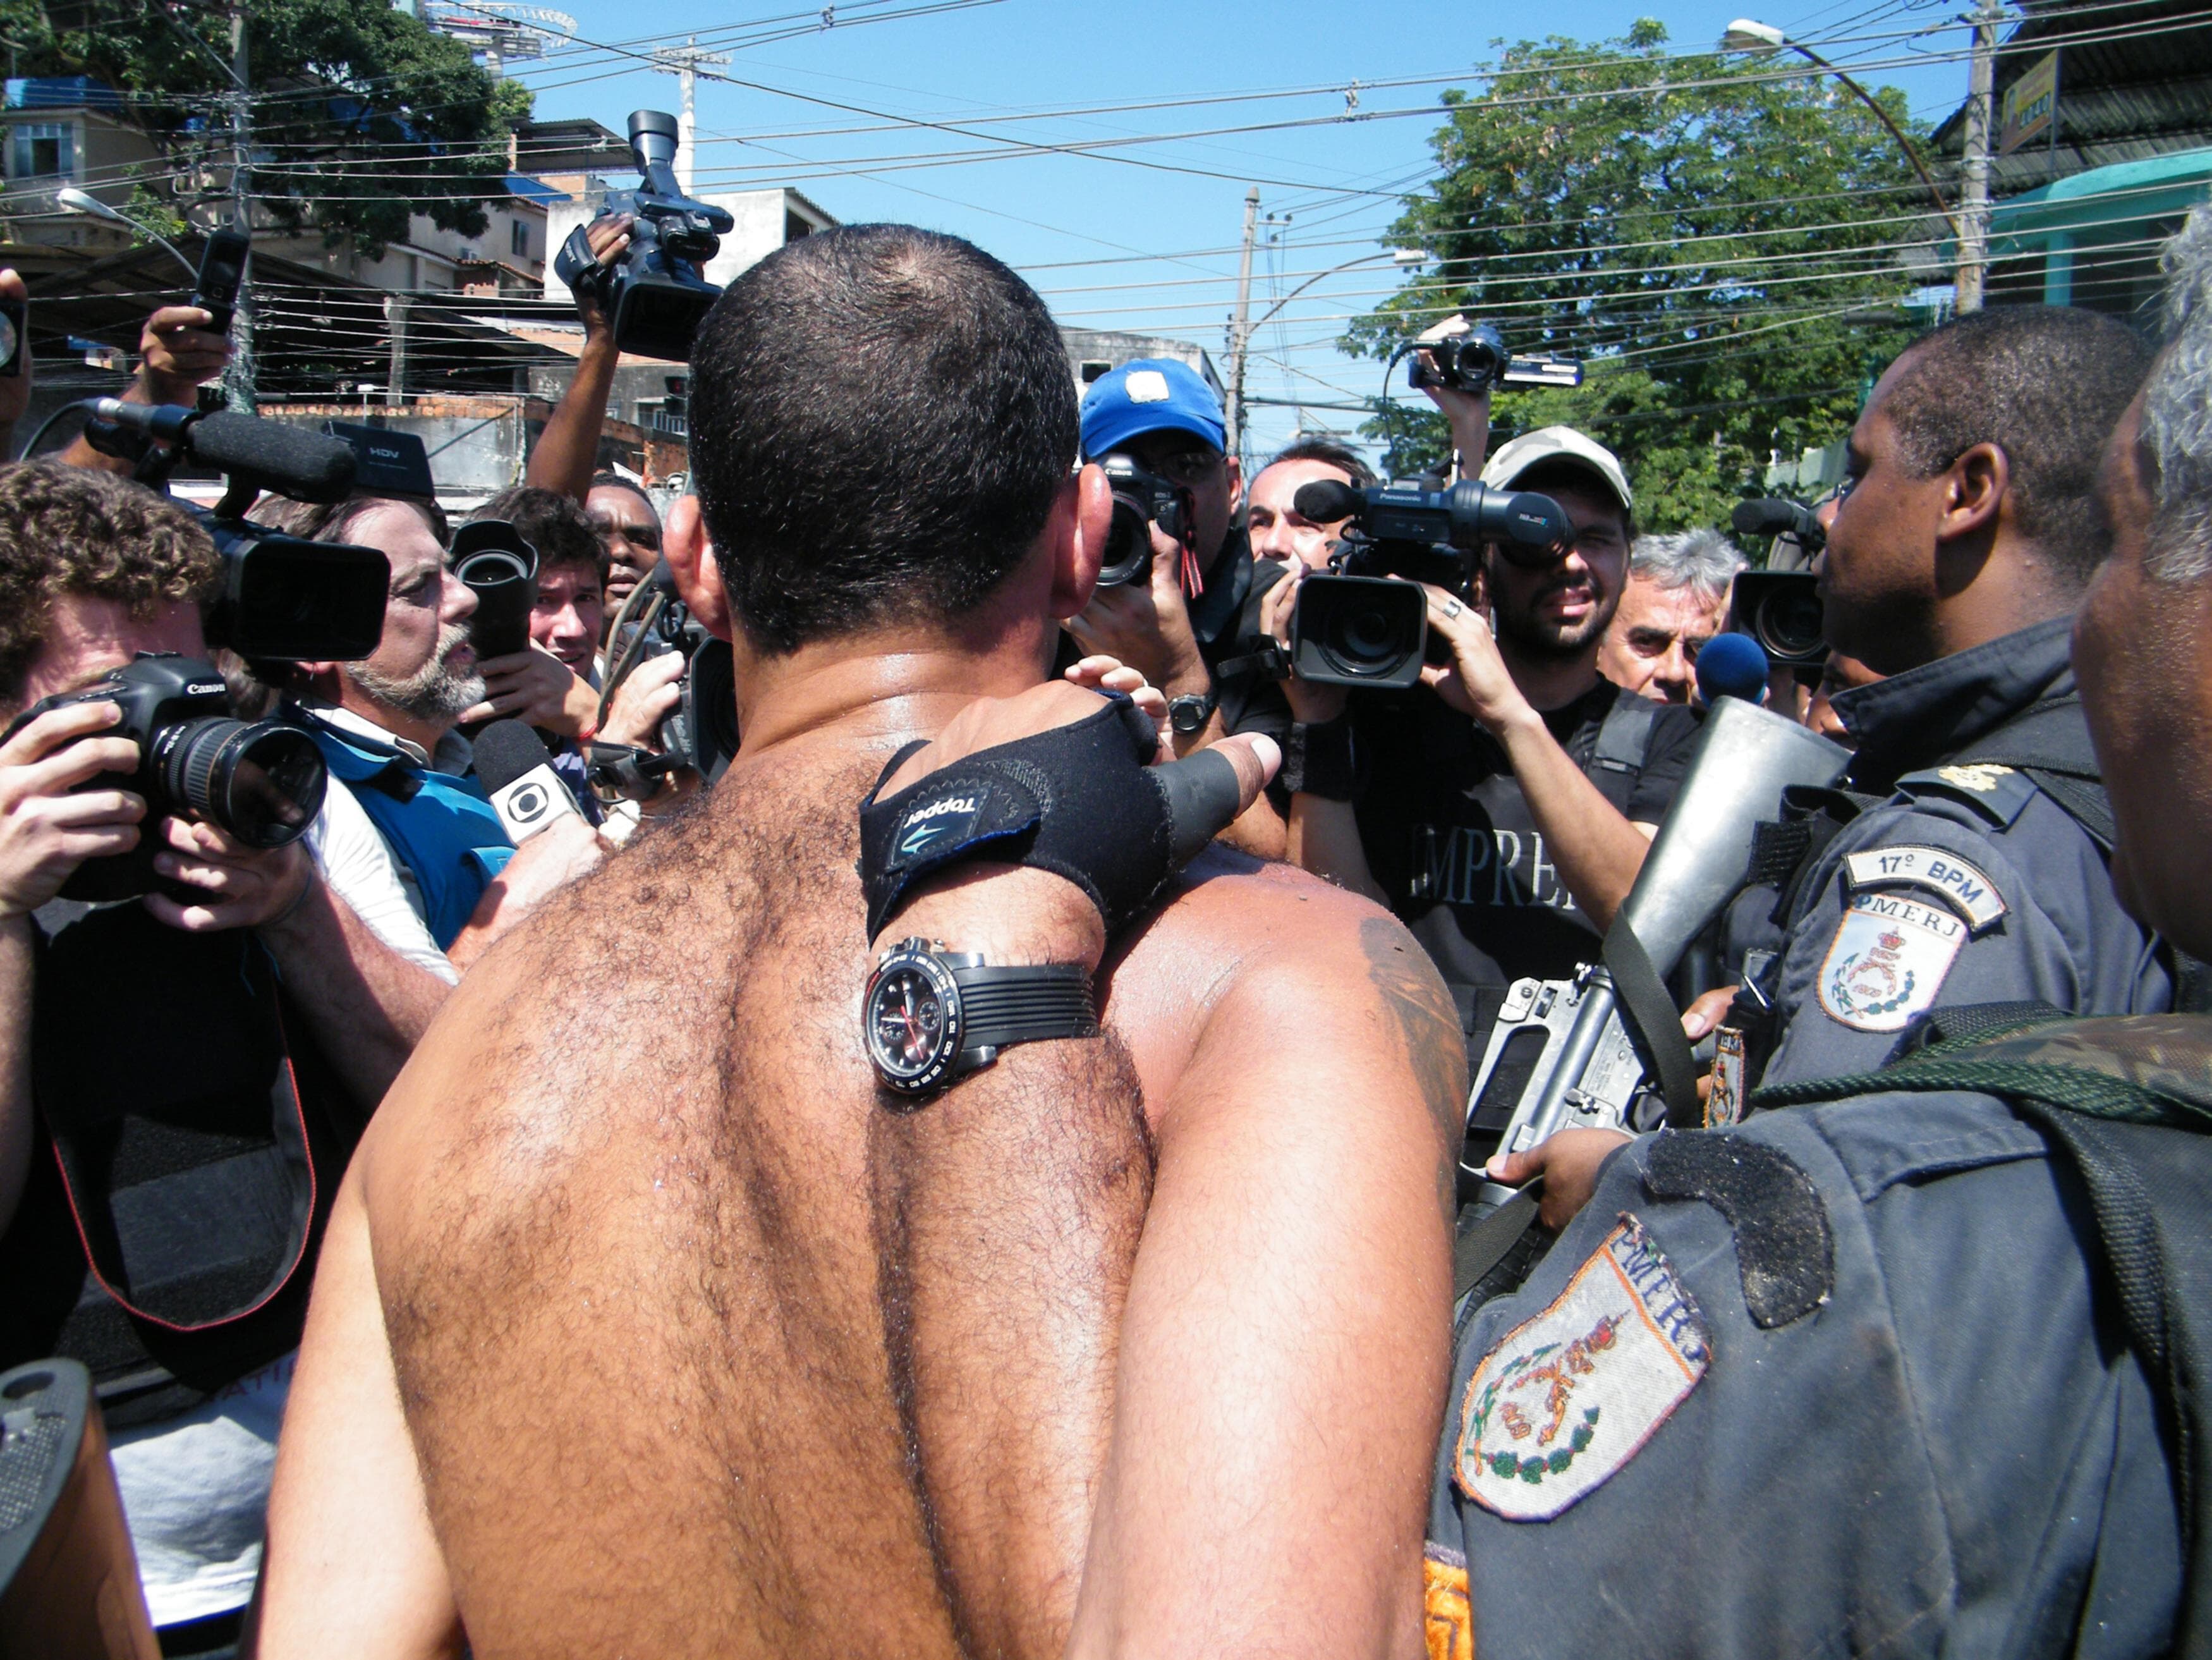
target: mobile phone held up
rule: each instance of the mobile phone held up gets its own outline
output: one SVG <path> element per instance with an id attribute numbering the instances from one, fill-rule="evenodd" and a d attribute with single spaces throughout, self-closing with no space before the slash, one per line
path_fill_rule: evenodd
<path id="1" fill-rule="evenodd" d="M 226 228 L 214 231 L 208 236 L 191 303 L 210 313 L 210 332 L 228 335 L 239 295 L 244 283 L 250 247 L 249 237 L 237 229 Z"/>

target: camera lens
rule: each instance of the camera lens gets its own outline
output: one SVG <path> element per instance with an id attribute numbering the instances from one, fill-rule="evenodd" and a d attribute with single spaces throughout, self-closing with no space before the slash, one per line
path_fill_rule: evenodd
<path id="1" fill-rule="evenodd" d="M 323 757 L 311 737 L 296 728 L 270 721 L 248 723 L 217 717 L 183 722 L 155 733 L 153 770 L 167 799 L 162 805 L 215 824 L 248 846 L 267 848 L 283 845 L 303 835 L 320 810 L 328 778 Z"/>
<path id="2" fill-rule="evenodd" d="M 1113 495 L 1112 516 L 1097 581 L 1099 587 L 1121 586 L 1139 580 L 1148 574 L 1152 550 L 1150 535 L 1150 519 L 1144 505 L 1117 490 Z"/>
<path id="3" fill-rule="evenodd" d="M 1819 597 L 1808 588 L 1794 584 L 1769 595 L 1754 618 L 1754 631 L 1763 648 L 1774 659 L 1802 659 L 1825 652 L 1822 606 Z"/>
<path id="4" fill-rule="evenodd" d="M 1328 617 L 1316 647 L 1330 670 L 1350 679 L 1377 679 L 1402 669 L 1408 657 L 1418 651 L 1419 616 L 1408 616 L 1405 605 L 1388 603 L 1382 596 L 1370 593 L 1358 597 Z"/>

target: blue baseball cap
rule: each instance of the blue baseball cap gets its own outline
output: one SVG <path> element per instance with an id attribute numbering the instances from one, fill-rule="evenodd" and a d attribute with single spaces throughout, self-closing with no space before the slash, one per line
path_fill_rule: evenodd
<path id="1" fill-rule="evenodd" d="M 1140 359 L 1121 365 L 1091 385 L 1081 404 L 1081 443 L 1085 458 L 1094 460 L 1139 435 L 1164 429 L 1192 433 L 1218 451 L 1225 450 L 1225 421 L 1220 402 L 1209 385 L 1191 368 L 1175 360 Z"/>

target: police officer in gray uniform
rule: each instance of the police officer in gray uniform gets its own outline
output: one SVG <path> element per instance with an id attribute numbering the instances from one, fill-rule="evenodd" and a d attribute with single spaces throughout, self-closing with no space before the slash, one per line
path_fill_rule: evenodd
<path id="1" fill-rule="evenodd" d="M 1547 1201 L 1581 1209 L 1524 1286 L 1465 1316 L 1437 1467 L 1426 1567 L 1430 1652 L 1457 1656 L 1929 1654 L 2131 1656 L 2203 1651 L 2212 1640 L 2212 1573 L 2204 1572 L 2208 1484 L 2179 1479 L 2189 1443 L 2172 1426 L 2203 1423 L 2205 1381 L 2158 1363 L 2121 1286 L 2130 1271 L 2101 1180 L 2076 1135 L 2030 1109 L 2031 1095 L 1966 1093 L 1929 1069 L 1911 1095 L 1796 1086 L 1779 1093 L 1828 1103 L 1759 1111 L 1736 1129 L 1647 1135 L 1598 1165 L 1560 1152 L 1605 1145 L 1597 1131 L 1553 1138 Z M 2106 469 L 2114 548 L 2082 607 L 2075 652 L 2118 826 L 2113 879 L 2131 911 L 2197 952 L 2212 949 L 2212 903 L 2200 868 L 2212 812 L 2212 227 L 2201 211 L 2168 257 L 2181 332 L 2112 441 Z M 2212 1103 L 2212 1020 L 2173 1017 L 2070 1023 L 2073 1041 L 2011 1045 L 2016 1077 L 2106 1085 L 2133 1099 Z M 2154 1194 L 2133 1213 L 2199 1262 L 2181 1327 L 2212 1314 L 2199 1228 Z M 2204 1177 L 2212 1166 L 2207 1134 L 2097 1122 L 2098 1131 L 2183 1137 L 2160 1146 Z M 2051 912 L 2053 895 L 2002 893 L 2008 921 L 2027 898 Z M 2069 936 L 2076 959 L 2101 945 Z"/>
<path id="2" fill-rule="evenodd" d="M 1865 811 L 1844 796 L 1791 802 L 1801 849 L 1826 813 L 1854 818 L 1801 862 L 1777 913 L 1787 943 L 1778 961 L 1747 976 L 1773 1010 L 1765 1082 L 1842 1075 L 1877 1067 L 1915 1016 L 1936 1007 L 2034 998 L 2073 1013 L 2159 1012 L 2171 1006 L 2170 972 L 2154 939 L 2113 902 L 2105 863 L 2111 829 L 2067 657 L 2069 620 L 2108 544 L 2093 487 L 2102 443 L 2148 368 L 2148 348 L 2120 322 L 2071 308 L 2017 306 L 1969 314 L 1914 344 L 1884 374 L 1850 435 L 1848 481 L 1831 529 L 1820 583 L 1831 645 L 1889 677 L 1832 700 L 1858 745 L 1850 783 Z"/>

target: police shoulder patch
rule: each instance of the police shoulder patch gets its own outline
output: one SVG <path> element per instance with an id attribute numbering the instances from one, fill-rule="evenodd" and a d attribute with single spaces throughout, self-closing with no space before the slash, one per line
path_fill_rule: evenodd
<path id="1" fill-rule="evenodd" d="M 1623 1468 L 1703 1377 L 1711 1354 L 1705 1328 L 1693 1299 L 1634 1215 L 1626 1213 L 1551 1305 L 1507 1335 L 1476 1366 L 1463 1396 L 1454 1482 L 1467 1497 L 1509 1521 L 1540 1521 L 1558 1516 Z"/>
<path id="2" fill-rule="evenodd" d="M 1928 904 L 1893 892 L 1856 892 L 1843 915 L 1816 979 L 1822 1012 L 1843 1025 L 1865 1031 L 1898 1031 L 1931 1005 L 1967 936 L 1967 923 L 1946 906 Z"/>
<path id="3" fill-rule="evenodd" d="M 1875 848 L 1847 854 L 1844 862 L 1847 883 L 1855 891 L 1875 887 L 1916 887 L 1939 896 L 1968 921 L 1970 933 L 1979 934 L 2002 917 L 2009 908 L 1995 885 L 1978 867 L 1945 848 L 1911 845 Z"/>

